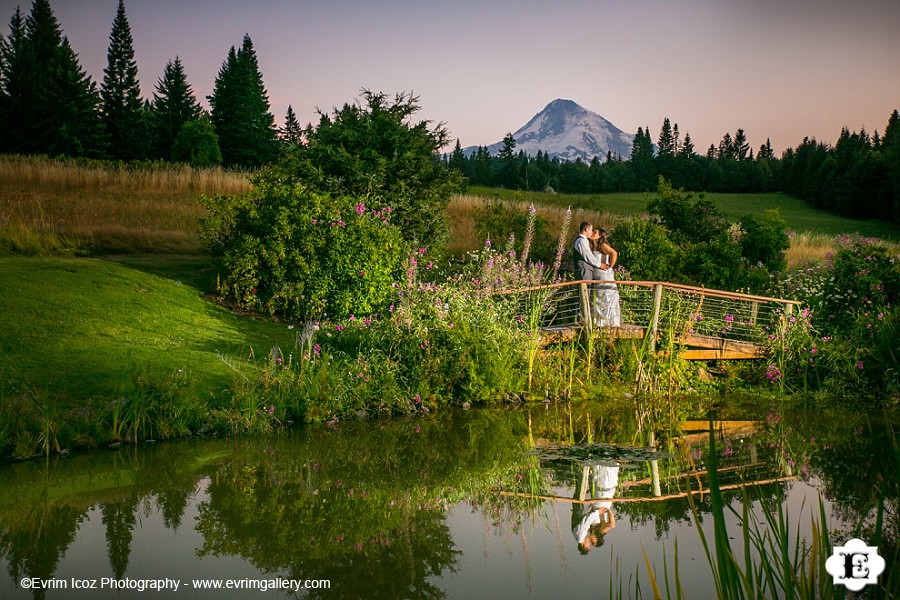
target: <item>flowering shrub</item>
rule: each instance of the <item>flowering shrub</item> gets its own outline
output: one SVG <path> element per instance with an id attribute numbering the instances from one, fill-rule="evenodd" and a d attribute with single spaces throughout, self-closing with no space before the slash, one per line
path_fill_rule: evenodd
<path id="1" fill-rule="evenodd" d="M 369 313 L 385 308 L 393 294 L 393 285 L 401 279 L 406 247 L 398 229 L 390 224 L 390 207 L 372 211 L 356 199 L 316 194 L 284 181 L 277 171 L 269 171 L 258 177 L 251 192 L 230 198 L 219 196 L 201 198 L 210 215 L 201 222 L 201 239 L 222 265 L 220 291 L 244 307 L 301 319 L 315 315 L 341 318 L 353 313 Z"/>
<path id="2" fill-rule="evenodd" d="M 899 329 L 900 275 L 896 260 L 878 240 L 853 236 L 840 236 L 836 241 L 841 247 L 825 264 L 807 266 L 784 278 L 774 292 L 783 296 L 799 300 L 809 308 L 796 318 L 796 322 L 787 322 L 783 333 L 770 332 L 773 355 L 779 357 L 778 366 L 791 365 L 791 369 L 785 369 L 783 383 L 790 389 L 824 389 L 833 394 L 871 395 L 878 392 L 897 393 L 900 370 L 900 357 L 896 351 L 896 334 Z"/>

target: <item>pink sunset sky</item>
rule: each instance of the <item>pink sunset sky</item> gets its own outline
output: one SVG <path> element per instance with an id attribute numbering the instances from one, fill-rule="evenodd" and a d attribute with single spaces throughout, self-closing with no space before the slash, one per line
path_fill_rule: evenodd
<path id="1" fill-rule="evenodd" d="M 630 133 L 648 125 L 655 142 L 665 116 L 691 136 L 698 153 L 742 127 L 755 151 L 769 137 L 777 153 L 800 143 L 805 135 L 832 144 L 843 128 L 882 132 L 891 112 L 900 105 L 900 0 L 592 0 L 477 0 L 412 1 L 348 0 L 126 0 L 125 6 L 134 41 L 142 94 L 150 99 L 167 61 L 180 56 L 195 92 L 203 105 L 230 47 L 240 45 L 245 32 L 253 39 L 276 123 L 281 124 L 290 103 L 302 124 L 317 120 L 316 109 L 327 111 L 358 98 L 362 88 L 389 93 L 411 91 L 420 97 L 421 118 L 443 123 L 463 146 L 492 144 L 524 124 L 554 98 L 571 99 Z M 118 0 L 50 0 L 55 14 L 85 69 L 100 85 Z M 31 1 L 0 0 L 3 36 L 17 4 L 30 13 Z"/>

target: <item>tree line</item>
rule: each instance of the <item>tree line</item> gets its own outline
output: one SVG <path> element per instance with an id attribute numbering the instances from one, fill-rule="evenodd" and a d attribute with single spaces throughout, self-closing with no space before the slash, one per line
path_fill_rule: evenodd
<path id="1" fill-rule="evenodd" d="M 213 93 L 208 98 L 210 111 L 203 110 L 186 77 L 183 63 L 177 55 L 167 63 L 150 100 L 142 100 L 133 43 L 123 0 L 119 0 L 112 25 L 103 80 L 99 87 L 81 67 L 78 58 L 61 29 L 48 0 L 35 0 L 27 17 L 18 7 L 10 19 L 8 36 L 0 36 L 0 153 L 61 155 L 129 161 L 154 160 L 185 162 L 198 166 L 224 165 L 254 168 L 279 158 L 285 137 L 275 126 L 252 41 L 247 34 L 239 48 L 232 46 L 216 78 Z M 295 115 L 292 123 L 299 130 Z"/>
<path id="2" fill-rule="evenodd" d="M 742 128 L 724 135 L 718 145 L 712 143 L 704 155 L 696 151 L 689 134 L 681 138 L 677 124 L 665 118 L 655 145 L 648 128 L 639 127 L 627 158 L 609 152 L 603 161 L 596 156 L 589 162 L 559 160 L 540 151 L 533 156 L 515 150 L 516 142 L 511 133 L 506 135 L 497 155 L 491 155 L 487 147 L 481 145 L 472 153 L 464 152 L 458 139 L 452 152 L 444 156 L 445 165 L 463 174 L 471 185 L 524 190 L 591 194 L 654 191 L 660 176 L 679 189 L 727 193 L 760 193 L 782 191 L 806 200 L 816 207 L 854 218 L 879 218 L 900 222 L 900 116 L 896 109 L 889 118 L 883 135 L 843 130 L 835 146 L 806 138 L 796 149 L 788 148 L 780 158 L 776 157 L 769 139 L 754 152 Z"/>
<path id="3" fill-rule="evenodd" d="M 60 155 L 132 161 L 159 160 L 250 169 L 276 162 L 307 143 L 316 130 L 311 124 L 303 129 L 290 105 L 281 130 L 275 124 L 252 40 L 245 34 L 240 47 L 231 47 L 215 79 L 208 111 L 201 107 L 178 55 L 168 62 L 149 101 L 142 99 L 130 28 L 123 0 L 119 0 L 111 29 L 106 68 L 99 87 L 83 69 L 53 13 L 49 0 L 35 0 L 27 17 L 18 7 L 9 22 L 9 35 L 0 37 L 0 153 Z M 900 117 L 895 109 L 882 135 L 844 130 L 834 146 L 810 139 L 776 157 L 768 140 L 754 152 L 742 128 L 727 134 L 703 154 L 697 152 L 689 133 L 681 137 L 678 124 L 665 117 L 655 144 L 648 128 L 639 127 L 628 158 L 608 153 L 604 160 L 567 162 L 539 152 L 533 157 L 515 149 L 515 138 L 509 133 L 495 157 L 484 146 L 467 155 L 459 144 L 441 160 L 446 167 L 464 176 L 470 184 L 540 191 L 551 190 L 568 193 L 603 193 L 654 190 L 660 176 L 679 189 L 741 193 L 783 191 L 809 201 L 813 206 L 855 218 L 885 218 L 900 223 Z"/>

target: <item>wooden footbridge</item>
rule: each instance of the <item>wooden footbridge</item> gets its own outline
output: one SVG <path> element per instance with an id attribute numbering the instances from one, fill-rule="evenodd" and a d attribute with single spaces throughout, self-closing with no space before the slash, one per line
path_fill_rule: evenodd
<path id="1" fill-rule="evenodd" d="M 751 359 L 760 357 L 769 338 L 780 333 L 800 303 L 794 301 L 664 282 L 616 281 L 620 299 L 621 325 L 617 327 L 602 327 L 592 322 L 591 307 L 596 291 L 596 281 L 572 281 L 500 293 L 513 301 L 519 318 L 539 328 L 545 343 L 564 341 L 580 334 L 610 338 L 635 338 L 645 340 L 651 352 L 662 351 L 670 342 L 686 348 L 680 356 L 688 360 Z"/>

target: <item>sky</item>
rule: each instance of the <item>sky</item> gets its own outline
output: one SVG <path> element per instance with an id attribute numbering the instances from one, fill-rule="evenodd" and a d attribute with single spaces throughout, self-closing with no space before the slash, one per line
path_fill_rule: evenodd
<path id="1" fill-rule="evenodd" d="M 415 119 L 442 123 L 463 146 L 490 145 L 519 128 L 555 98 L 571 99 L 629 133 L 648 127 L 655 142 L 665 116 L 678 125 L 682 136 L 689 133 L 699 153 L 741 127 L 755 150 L 769 138 L 777 154 L 809 137 L 834 144 L 842 128 L 882 132 L 892 111 L 900 106 L 900 0 L 255 0 L 125 0 L 125 9 L 132 33 L 143 97 L 150 98 L 167 62 L 179 55 L 196 95 L 204 106 L 230 46 L 240 47 L 245 32 L 252 38 L 276 123 L 280 125 L 290 104 L 302 124 L 318 121 L 318 114 L 359 100 L 362 88 L 390 95 L 412 91 L 422 106 Z M 58 21 L 88 73 L 100 86 L 118 0 L 49 0 Z M 17 4 L 27 16 L 31 0 L 0 0 L 0 31 L 5 35 Z"/>

